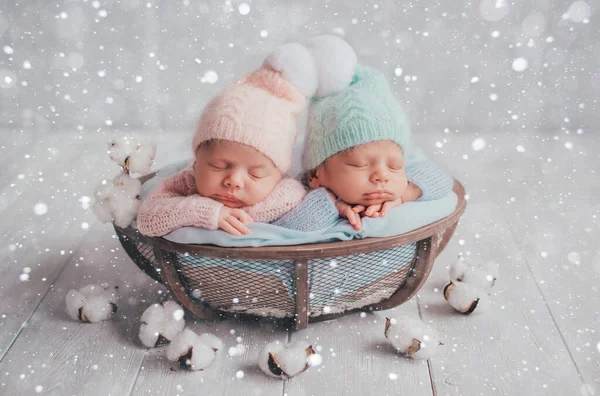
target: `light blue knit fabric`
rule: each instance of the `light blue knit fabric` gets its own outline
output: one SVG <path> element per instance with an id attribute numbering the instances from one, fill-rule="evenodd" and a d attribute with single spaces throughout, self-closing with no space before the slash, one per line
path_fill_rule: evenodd
<path id="1" fill-rule="evenodd" d="M 313 169 L 330 157 L 338 152 L 357 145 L 382 140 L 390 140 L 399 144 L 404 150 L 406 156 L 410 153 L 412 146 L 409 124 L 402 108 L 395 98 L 383 74 L 377 70 L 364 66 L 358 65 L 352 83 L 348 88 L 331 95 L 321 98 L 313 98 L 308 107 L 308 118 L 303 157 L 303 165 L 305 170 Z"/>

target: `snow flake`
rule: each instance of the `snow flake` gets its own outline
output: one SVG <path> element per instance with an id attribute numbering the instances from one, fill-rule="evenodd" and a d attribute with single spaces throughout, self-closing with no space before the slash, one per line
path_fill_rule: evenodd
<path id="1" fill-rule="evenodd" d="M 478 138 L 473 141 L 471 146 L 474 151 L 479 151 L 485 148 L 487 144 L 484 138 Z"/>
<path id="2" fill-rule="evenodd" d="M 239 379 L 240 379 L 244 378 L 245 374 L 242 370 L 240 370 L 236 372 L 236 378 Z"/>
<path id="3" fill-rule="evenodd" d="M 46 204 L 41 202 L 35 204 L 33 209 L 35 214 L 40 216 L 46 214 L 48 210 L 48 208 Z"/>
<path id="4" fill-rule="evenodd" d="M 249 4 L 245 3 L 243 3 L 239 5 L 238 9 L 241 15 L 246 15 L 250 12 L 250 8 Z"/>
<path id="5" fill-rule="evenodd" d="M 208 83 L 213 84 L 217 82 L 218 80 L 218 76 L 216 72 L 212 70 L 207 70 L 204 75 L 201 79 L 200 81 L 203 83 Z"/>
<path id="6" fill-rule="evenodd" d="M 512 64 L 513 71 L 514 70 L 520 72 L 521 72 L 527 69 L 528 67 L 528 61 L 524 58 L 520 57 L 520 58 L 515 59 Z"/>

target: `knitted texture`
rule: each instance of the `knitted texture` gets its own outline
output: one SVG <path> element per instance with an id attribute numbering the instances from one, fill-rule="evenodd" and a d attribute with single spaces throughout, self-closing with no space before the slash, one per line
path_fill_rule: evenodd
<path id="1" fill-rule="evenodd" d="M 301 204 L 297 206 L 294 210 L 288 213 L 272 224 L 290 229 L 307 232 L 327 229 L 333 225 L 339 217 L 339 213 L 333 201 L 325 188 L 318 188 L 309 192 L 304 199 Z"/>
<path id="2" fill-rule="evenodd" d="M 185 168 L 164 180 L 154 189 L 142 203 L 137 219 L 137 225 L 140 232 L 148 236 L 162 236 L 182 227 L 190 226 L 214 230 L 218 229 L 219 214 L 223 204 L 210 198 L 200 196 L 197 192 L 192 162 Z M 254 205 L 240 208 L 253 217 L 254 221 L 269 223 L 280 218 L 300 203 L 307 193 L 300 182 L 289 178 L 285 178 L 277 184 L 273 191 L 262 201 Z"/>
<path id="3" fill-rule="evenodd" d="M 322 98 L 313 98 L 309 104 L 308 113 L 308 122 L 303 155 L 303 165 L 306 170 L 314 169 L 329 157 L 341 151 L 354 146 L 380 140 L 391 140 L 399 144 L 407 154 L 411 148 L 411 141 L 410 130 L 406 117 L 401 107 L 394 97 L 386 80 L 382 73 L 374 69 L 360 65 L 356 67 L 353 81 L 347 89 Z"/>
<path id="4" fill-rule="evenodd" d="M 292 160 L 292 151 L 296 136 L 296 117 L 304 108 L 306 101 L 303 95 L 299 92 L 276 71 L 264 65 L 256 71 L 248 74 L 236 83 L 229 86 L 219 95 L 212 99 L 205 108 L 202 114 L 193 140 L 192 147 L 195 152 L 201 143 L 211 139 L 222 139 L 242 143 L 255 148 L 272 160 L 282 173 L 287 172 L 291 166 Z"/>
<path id="5" fill-rule="evenodd" d="M 407 163 L 405 169 L 408 180 L 416 185 L 422 190 L 422 194 L 418 201 L 423 201 L 439 199 L 445 196 L 451 192 L 454 184 L 453 179 L 443 170 L 434 163 L 428 160 L 419 160 L 419 161 Z"/>

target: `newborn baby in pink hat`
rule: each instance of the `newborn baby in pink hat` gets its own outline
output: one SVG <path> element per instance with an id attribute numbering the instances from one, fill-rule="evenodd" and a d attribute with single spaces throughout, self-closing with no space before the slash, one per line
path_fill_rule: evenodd
<path id="1" fill-rule="evenodd" d="M 203 111 L 192 144 L 195 160 L 182 170 L 161 182 L 143 202 L 137 217 L 137 225 L 140 232 L 148 236 L 161 236 L 183 226 L 193 226 L 212 230 L 221 229 L 234 235 L 251 234 L 247 224 L 254 222 L 272 223 L 281 218 L 299 204 L 307 194 L 300 181 L 284 176 L 292 164 L 293 147 L 296 136 L 296 118 L 306 105 L 306 98 L 314 94 L 319 83 L 318 76 L 321 66 L 308 47 L 292 42 L 283 46 L 270 54 L 261 67 L 225 89 L 221 94 L 211 100 Z M 334 45 L 350 46 L 342 40 L 326 35 L 325 45 L 332 40 Z M 287 215 L 286 222 L 297 223 Z M 319 203 L 310 201 L 307 207 Z M 297 216 L 304 216 L 301 210 Z"/>

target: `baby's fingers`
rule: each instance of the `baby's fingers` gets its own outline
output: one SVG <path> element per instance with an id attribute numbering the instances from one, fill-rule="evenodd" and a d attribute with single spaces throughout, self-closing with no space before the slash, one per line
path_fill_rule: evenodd
<path id="1" fill-rule="evenodd" d="M 357 205 L 352 208 L 352 211 L 357 214 L 363 212 L 365 209 L 365 207 L 361 205 Z"/>
<path id="2" fill-rule="evenodd" d="M 376 215 L 378 216 L 373 216 L 373 215 L 381 210 L 382 206 L 381 204 L 376 204 L 378 205 L 372 205 L 367 208 L 365 212 L 365 215 L 371 217 L 371 216 L 376 217 L 378 217 L 379 214 Z"/>
<path id="3" fill-rule="evenodd" d="M 223 220 L 219 225 L 219 229 L 220 228 L 226 232 L 227 232 L 235 236 L 239 236 L 242 234 L 230 224 L 227 222 Z"/>
<path id="4" fill-rule="evenodd" d="M 361 221 L 360 216 L 356 213 L 350 208 L 349 208 L 344 211 L 344 216 L 348 219 L 350 223 L 356 230 L 360 230 L 361 228 Z"/>
<path id="5" fill-rule="evenodd" d="M 239 220 L 232 216 L 226 219 L 226 221 L 234 228 L 239 232 L 240 232 L 245 235 L 251 234 L 251 230 Z"/>
<path id="6" fill-rule="evenodd" d="M 232 215 L 243 223 L 245 224 L 249 224 L 254 222 L 253 218 L 247 213 L 244 211 L 240 209 L 239 209 L 232 213 Z"/>

